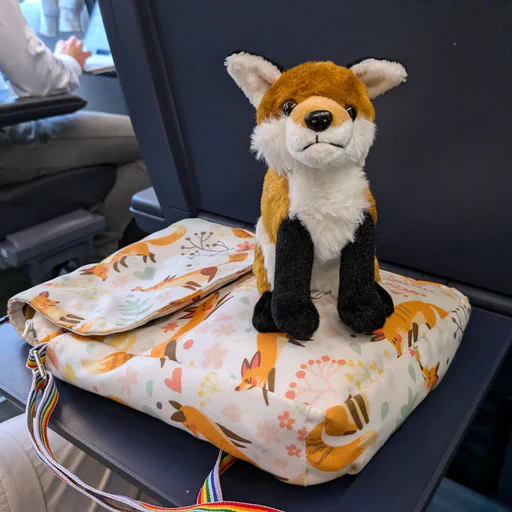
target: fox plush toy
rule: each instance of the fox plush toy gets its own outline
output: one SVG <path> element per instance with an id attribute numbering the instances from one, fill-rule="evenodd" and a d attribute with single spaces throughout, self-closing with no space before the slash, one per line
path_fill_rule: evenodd
<path id="1" fill-rule="evenodd" d="M 319 326 L 319 316 L 310 296 L 330 292 L 336 301 L 339 316 L 344 323 L 358 333 L 368 333 L 381 328 L 394 309 L 391 297 L 379 284 L 380 278 L 375 252 L 376 207 L 364 172 L 365 160 L 375 137 L 375 113 L 371 100 L 404 82 L 408 74 L 400 63 L 370 58 L 344 68 L 331 62 L 308 62 L 285 71 L 269 60 L 258 55 L 240 52 L 228 56 L 225 62 L 228 72 L 256 109 L 257 124 L 252 135 L 252 150 L 270 166 L 265 177 L 261 202 L 261 216 L 257 225 L 254 271 L 261 296 L 254 309 L 253 325 L 260 332 L 284 332 L 296 339 L 309 339 Z"/>

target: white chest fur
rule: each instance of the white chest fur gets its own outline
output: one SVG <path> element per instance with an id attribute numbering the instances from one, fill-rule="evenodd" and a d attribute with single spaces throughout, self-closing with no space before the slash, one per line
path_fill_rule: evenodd
<path id="1" fill-rule="evenodd" d="M 296 216 L 307 228 L 312 238 L 315 249 L 315 261 L 316 265 L 322 265 L 339 259 L 341 251 L 348 242 L 353 241 L 353 237 L 369 205 L 366 195 L 368 184 L 365 176 L 361 168 L 350 168 L 291 172 L 288 176 L 289 184 L 290 216 Z"/>

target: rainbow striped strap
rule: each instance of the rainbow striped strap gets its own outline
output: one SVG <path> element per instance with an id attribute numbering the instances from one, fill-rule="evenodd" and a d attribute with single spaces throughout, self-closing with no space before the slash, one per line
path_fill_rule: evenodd
<path id="1" fill-rule="evenodd" d="M 113 512 L 154 511 L 187 511 L 192 512 L 207 511 L 230 512 L 284 512 L 270 507 L 244 503 L 224 501 L 220 484 L 220 475 L 230 467 L 237 460 L 232 456 L 220 452 L 214 467 L 206 479 L 198 495 L 197 504 L 184 507 L 168 508 L 153 505 L 127 497 L 98 490 L 88 485 L 71 472 L 58 463 L 50 448 L 47 432 L 49 420 L 57 404 L 59 396 L 54 377 L 45 367 L 47 344 L 40 344 L 30 349 L 26 367 L 32 370 L 33 374 L 32 386 L 28 397 L 26 409 L 26 416 L 28 431 L 34 450 L 41 461 L 59 478 L 106 509 Z"/>

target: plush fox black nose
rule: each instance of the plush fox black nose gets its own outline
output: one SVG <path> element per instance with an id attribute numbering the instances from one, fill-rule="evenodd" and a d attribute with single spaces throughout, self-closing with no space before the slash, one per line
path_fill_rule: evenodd
<path id="1" fill-rule="evenodd" d="M 304 119 L 306 126 L 316 132 L 324 131 L 331 125 L 332 121 L 332 116 L 331 112 L 324 110 L 318 110 L 308 113 Z"/>

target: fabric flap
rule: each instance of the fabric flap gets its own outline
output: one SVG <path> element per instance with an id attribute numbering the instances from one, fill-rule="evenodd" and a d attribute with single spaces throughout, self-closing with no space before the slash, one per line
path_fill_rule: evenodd
<path id="1" fill-rule="evenodd" d="M 8 305 L 8 312 L 11 322 L 20 334 L 30 343 L 35 342 L 26 321 L 32 319 L 36 310 L 55 326 L 82 335 L 103 335 L 127 331 L 182 308 L 241 276 L 251 270 L 254 257 L 254 235 L 243 229 L 226 227 L 199 219 L 186 219 L 118 251 L 100 263 L 83 267 L 71 273 L 34 287 L 11 298 Z"/>

